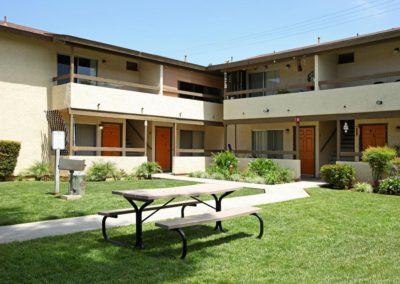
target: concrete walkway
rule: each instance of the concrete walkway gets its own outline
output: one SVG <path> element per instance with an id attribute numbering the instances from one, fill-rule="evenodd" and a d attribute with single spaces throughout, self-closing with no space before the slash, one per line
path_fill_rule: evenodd
<path id="1" fill-rule="evenodd" d="M 63 235 L 83 231 L 101 229 L 101 221 L 102 217 L 97 215 L 90 215 L 81 217 L 69 218 L 5 226 L 0 226 L 0 243 L 9 243 L 15 241 L 21 241 L 39 238 L 49 236 Z M 208 183 L 232 183 L 240 186 L 264 189 L 265 193 L 256 195 L 228 198 L 224 199 L 222 204 L 225 209 L 238 207 L 259 205 L 309 197 L 304 188 L 317 187 L 323 183 L 319 182 L 311 182 L 305 181 L 293 183 L 276 185 L 265 185 L 206 179 L 200 179 L 183 176 L 176 176 L 165 174 L 155 175 L 160 178 L 193 181 Z M 148 220 L 150 222 L 171 218 L 180 217 L 180 208 L 171 208 L 160 211 Z M 129 225 L 135 222 L 134 214 L 121 215 L 118 219 L 108 218 L 109 227 Z M 196 207 L 187 207 L 185 211 L 186 215 L 190 215 L 202 213 L 213 210 L 207 206 L 201 204 Z M 152 211 L 143 213 L 144 216 L 150 215 Z M 214 205 L 214 201 L 209 201 L 209 203 Z"/>

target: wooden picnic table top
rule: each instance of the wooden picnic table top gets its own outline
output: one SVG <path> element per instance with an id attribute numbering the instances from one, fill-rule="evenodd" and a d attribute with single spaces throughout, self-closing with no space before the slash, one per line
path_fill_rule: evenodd
<path id="1" fill-rule="evenodd" d="M 116 190 L 112 191 L 112 194 L 124 196 L 126 198 L 130 199 L 143 201 L 160 199 L 167 198 L 171 198 L 193 196 L 207 195 L 216 194 L 234 191 L 238 190 L 243 187 L 239 186 L 226 184 L 197 184 L 195 185 L 183 186 L 166 188 L 152 189 L 123 190 Z"/>

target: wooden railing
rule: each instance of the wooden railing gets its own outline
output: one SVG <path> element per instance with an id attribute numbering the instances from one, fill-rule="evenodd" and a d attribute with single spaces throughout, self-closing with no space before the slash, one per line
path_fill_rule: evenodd
<path id="1" fill-rule="evenodd" d="M 282 85 L 282 84 L 271 87 L 265 88 L 250 89 L 238 91 L 227 92 L 226 91 L 224 95 L 225 99 L 231 97 L 240 96 L 249 94 L 253 93 L 266 92 L 274 92 L 287 91 L 290 93 L 289 89 L 294 89 L 303 88 L 305 89 L 314 87 L 314 83 L 303 83 L 301 84 Z"/>
<path id="2" fill-rule="evenodd" d="M 296 151 L 286 151 L 268 150 L 261 150 L 263 151 L 257 150 L 233 150 L 234 153 L 241 154 L 246 154 L 255 155 L 259 154 L 264 155 L 289 155 L 296 156 Z"/>
<path id="3" fill-rule="evenodd" d="M 386 78 L 395 77 L 400 76 L 400 71 L 395 71 L 397 72 L 390 72 L 373 74 L 360 76 L 356 76 L 336 79 L 319 81 L 319 85 L 332 85 L 346 83 L 351 83 L 359 81 L 374 80 Z"/>
<path id="4" fill-rule="evenodd" d="M 76 79 L 83 80 L 91 82 L 96 82 L 96 84 L 100 86 L 104 86 L 116 88 L 122 88 L 127 87 L 142 90 L 157 92 L 160 90 L 160 86 L 156 86 L 129 82 L 117 80 L 105 78 L 80 74 L 67 74 L 59 76 L 53 78 L 53 81 L 56 82 L 67 80 L 69 80 L 69 82 L 73 82 L 75 78 Z"/>
<path id="5" fill-rule="evenodd" d="M 335 135 L 337 133 L 337 129 L 335 128 L 330 135 L 326 141 L 323 145 L 320 150 L 320 153 L 323 152 L 326 147 Z"/>
<path id="6" fill-rule="evenodd" d="M 164 86 L 163 89 L 164 92 L 172 93 L 178 95 L 183 95 L 196 97 L 200 98 L 204 98 L 216 102 L 220 103 L 222 99 L 222 97 L 208 94 L 195 92 L 185 91 L 174 88 L 168 86 Z"/>
<path id="7" fill-rule="evenodd" d="M 180 156 L 178 155 L 186 153 L 189 154 L 201 154 L 210 155 L 211 153 L 215 153 L 220 152 L 225 150 L 221 149 L 176 149 L 175 154 L 176 156 Z"/>
<path id="8" fill-rule="evenodd" d="M 129 152 L 145 153 L 145 149 L 143 148 L 133 148 L 113 147 L 101 147 L 83 146 L 72 146 L 71 149 L 74 152 L 90 151 L 97 152 L 120 152 L 123 154 Z"/>

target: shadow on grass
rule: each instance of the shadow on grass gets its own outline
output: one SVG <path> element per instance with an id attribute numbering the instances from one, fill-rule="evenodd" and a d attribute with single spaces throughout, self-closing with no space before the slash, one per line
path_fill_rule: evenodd
<path id="1" fill-rule="evenodd" d="M 145 248 L 143 249 L 138 249 L 134 247 L 136 235 L 134 233 L 130 234 L 125 234 L 111 237 L 112 240 L 128 244 L 127 247 L 119 246 L 128 249 L 134 249 L 141 253 L 154 257 L 165 257 L 174 259 L 178 259 L 180 257 L 182 249 L 182 242 L 180 237 L 175 231 L 157 228 L 152 230 L 143 232 L 143 241 Z M 196 226 L 184 229 L 188 244 L 188 257 L 190 257 L 190 253 L 199 250 L 206 248 L 221 245 L 236 240 L 253 236 L 254 235 L 242 232 L 233 234 L 227 234 L 230 232 L 224 229 L 224 232 L 217 231 L 216 232 L 212 226 Z M 102 238 L 97 241 L 112 245 L 116 245 L 107 242 Z M 203 239 L 209 238 L 212 237 L 212 240 L 204 241 L 197 241 Z"/>

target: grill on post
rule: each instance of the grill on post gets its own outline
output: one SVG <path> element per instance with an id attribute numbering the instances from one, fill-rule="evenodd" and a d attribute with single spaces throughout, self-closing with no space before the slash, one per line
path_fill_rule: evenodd
<path id="1" fill-rule="evenodd" d="M 73 179 L 74 173 L 74 171 L 83 171 L 85 168 L 85 160 L 79 160 L 65 159 L 61 159 L 59 163 L 59 169 L 62 170 L 68 170 L 70 174 L 69 179 L 69 190 L 67 194 L 72 195 L 76 194 L 77 190 L 74 187 Z"/>

